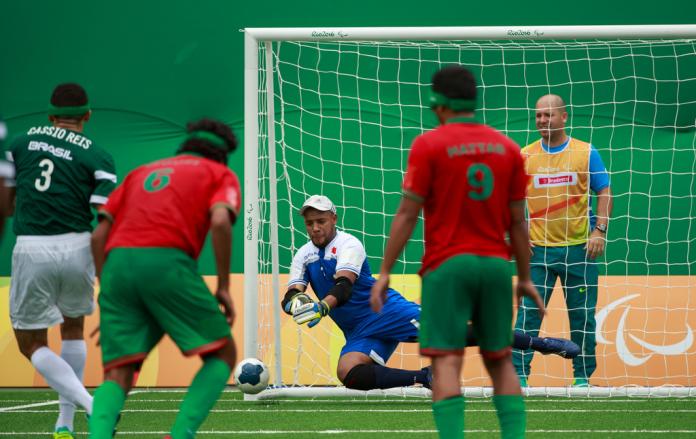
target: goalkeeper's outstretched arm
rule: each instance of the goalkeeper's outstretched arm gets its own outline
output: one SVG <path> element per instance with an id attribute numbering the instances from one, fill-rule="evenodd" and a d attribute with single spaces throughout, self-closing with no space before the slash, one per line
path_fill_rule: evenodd
<path id="1" fill-rule="evenodd" d="M 320 320 L 328 314 L 330 310 L 340 306 L 349 301 L 352 294 L 353 284 L 358 276 L 351 271 L 341 270 L 334 275 L 335 281 L 333 286 L 326 294 L 323 299 L 317 302 L 313 300 L 305 291 L 305 286 L 301 284 L 292 285 L 286 293 L 281 303 L 283 309 L 287 314 L 292 315 L 294 320 L 299 324 L 309 323 L 310 328 L 318 324 Z"/>
<path id="2" fill-rule="evenodd" d="M 293 309 L 302 304 L 312 302 L 311 298 L 306 292 L 306 286 L 301 284 L 294 284 L 289 287 L 284 296 L 281 302 L 281 306 L 283 310 L 286 314 L 292 315 Z"/>

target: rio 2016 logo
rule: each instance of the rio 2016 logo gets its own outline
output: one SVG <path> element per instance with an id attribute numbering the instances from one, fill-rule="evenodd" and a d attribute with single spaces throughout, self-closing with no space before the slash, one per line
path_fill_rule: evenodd
<path id="1" fill-rule="evenodd" d="M 597 325 L 596 334 L 596 339 L 598 343 L 611 344 L 615 344 L 617 353 L 620 359 L 626 364 L 630 366 L 638 366 L 643 364 L 656 354 L 666 356 L 672 356 L 686 353 L 692 345 L 694 341 L 694 336 L 692 328 L 685 322 L 686 332 L 684 339 L 674 344 L 666 345 L 656 345 L 639 338 L 632 334 L 627 332 L 625 328 L 626 320 L 631 309 L 631 305 L 626 304 L 616 329 L 616 337 L 613 342 L 607 339 L 604 335 L 604 328 L 605 322 L 609 314 L 623 304 L 641 295 L 639 294 L 632 294 L 613 301 L 596 314 L 596 321 Z M 637 344 L 641 346 L 647 351 L 652 351 L 646 355 L 640 356 L 632 352 L 627 345 L 626 335 Z"/>

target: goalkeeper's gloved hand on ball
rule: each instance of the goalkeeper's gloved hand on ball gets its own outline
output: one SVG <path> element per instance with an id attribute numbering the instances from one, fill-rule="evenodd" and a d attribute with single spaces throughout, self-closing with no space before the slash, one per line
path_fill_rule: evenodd
<path id="1" fill-rule="evenodd" d="M 303 305 L 313 302 L 312 298 L 304 292 L 299 292 L 292 297 L 284 306 L 284 311 L 288 314 L 293 315 L 295 312 L 295 310 Z"/>
<path id="2" fill-rule="evenodd" d="M 330 307 L 326 302 L 322 300 L 323 301 L 307 303 L 299 307 L 293 311 L 293 318 L 297 324 L 303 324 L 309 322 L 308 327 L 312 328 L 319 323 L 321 319 L 329 313 Z"/>

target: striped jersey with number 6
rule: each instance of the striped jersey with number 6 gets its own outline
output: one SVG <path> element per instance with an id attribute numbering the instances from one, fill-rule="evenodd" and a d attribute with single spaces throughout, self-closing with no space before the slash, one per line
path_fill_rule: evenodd
<path id="1" fill-rule="evenodd" d="M 8 160 L 13 161 L 16 169 L 16 201 L 14 231 L 16 235 L 55 235 L 74 232 L 92 231 L 91 223 L 93 216 L 90 204 L 100 205 L 105 204 L 110 193 L 116 185 L 116 177 L 114 163 L 110 154 L 97 146 L 84 134 L 63 128 L 48 126 L 37 126 L 29 129 L 27 133 L 15 139 L 6 152 Z"/>

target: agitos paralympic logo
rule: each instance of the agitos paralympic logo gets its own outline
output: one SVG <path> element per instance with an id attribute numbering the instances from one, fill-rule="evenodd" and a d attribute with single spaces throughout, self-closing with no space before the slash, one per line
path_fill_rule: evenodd
<path id="1" fill-rule="evenodd" d="M 597 325 L 596 334 L 596 338 L 597 342 L 607 344 L 615 344 L 617 353 L 620 359 L 626 364 L 630 366 L 639 366 L 646 362 L 656 354 L 667 356 L 679 355 L 687 352 L 694 342 L 694 336 L 692 328 L 686 322 L 686 335 L 683 340 L 677 343 L 668 345 L 659 345 L 653 344 L 641 339 L 630 333 L 625 329 L 625 324 L 631 308 L 629 304 L 625 305 L 616 330 L 616 337 L 614 342 L 607 340 L 604 336 L 604 324 L 609 314 L 623 304 L 641 295 L 639 294 L 632 294 L 619 299 L 609 304 L 596 314 L 596 321 Z M 637 344 L 641 346 L 647 351 L 652 351 L 646 355 L 642 356 L 635 354 L 630 350 L 627 344 L 626 335 Z"/>

